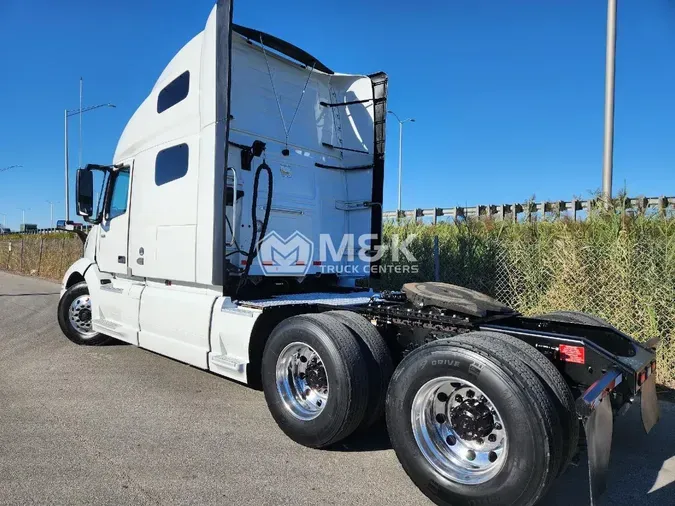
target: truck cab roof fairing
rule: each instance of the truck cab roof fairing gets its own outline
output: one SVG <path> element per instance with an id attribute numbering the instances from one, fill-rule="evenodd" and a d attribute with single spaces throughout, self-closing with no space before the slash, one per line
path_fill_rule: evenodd
<path id="1" fill-rule="evenodd" d="M 305 51 L 290 43 L 267 33 L 235 24 L 232 24 L 232 30 L 250 40 L 263 45 L 299 62 L 308 67 L 314 67 L 314 69 L 331 75 L 335 73 L 316 58 Z"/>

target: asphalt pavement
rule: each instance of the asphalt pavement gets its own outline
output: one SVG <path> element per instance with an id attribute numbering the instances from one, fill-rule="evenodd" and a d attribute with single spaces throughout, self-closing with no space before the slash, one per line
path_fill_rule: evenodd
<path id="1" fill-rule="evenodd" d="M 133 346 L 78 347 L 62 336 L 55 317 L 59 286 L 50 282 L 0 272 L 0 504 L 5 505 L 100 505 L 229 504 L 240 505 L 321 505 L 325 504 L 394 505 L 430 504 L 405 475 L 382 428 L 329 450 L 311 450 L 295 444 L 280 431 L 269 414 L 261 392 Z M 675 499 L 675 404 L 661 401 L 662 419 L 650 435 L 643 434 L 637 405 L 616 422 L 608 490 L 601 505 L 674 505 Z M 554 485 L 540 504 L 555 506 L 588 504 L 587 468 L 584 462 L 568 470 Z"/>

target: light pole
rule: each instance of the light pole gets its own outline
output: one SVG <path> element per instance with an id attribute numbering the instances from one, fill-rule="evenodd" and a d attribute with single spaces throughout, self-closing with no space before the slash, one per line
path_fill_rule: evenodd
<path id="1" fill-rule="evenodd" d="M 104 107 L 116 108 L 115 104 L 108 103 L 89 107 L 82 109 L 68 110 L 67 108 L 64 112 L 64 152 L 65 156 L 64 161 L 65 183 L 65 213 L 66 221 L 69 221 L 69 207 L 70 203 L 69 194 L 69 153 L 68 148 L 69 144 L 68 139 L 68 119 L 73 116 L 77 115 L 81 115 L 87 112 Z"/>
<path id="2" fill-rule="evenodd" d="M 47 200 L 46 202 L 50 205 L 50 228 L 53 228 L 53 208 L 54 204 L 58 204 L 60 202 L 55 202 Z"/>
<path id="3" fill-rule="evenodd" d="M 24 229 L 23 231 L 25 231 L 25 224 L 26 224 L 25 219 L 25 212 L 30 210 L 30 208 L 25 209 L 23 208 L 18 208 L 22 213 L 22 226 Z M 19 230 L 22 231 L 21 229 Z"/>
<path id="4" fill-rule="evenodd" d="M 612 196 L 613 149 L 614 135 L 614 106 L 615 84 L 616 28 L 617 0 L 608 0 L 607 21 L 606 58 L 605 108 L 604 127 L 603 173 L 603 184 L 602 188 L 603 194 L 608 204 Z"/>
<path id="5" fill-rule="evenodd" d="M 1 215 L 3 218 L 2 224 L 2 228 L 6 228 L 6 216 L 8 216 L 4 213 L 0 213 L 0 217 Z"/>
<path id="6" fill-rule="evenodd" d="M 397 218 L 400 218 L 401 211 L 402 193 L 402 144 L 403 128 L 403 124 L 407 122 L 415 122 L 415 118 L 409 118 L 402 120 L 399 117 L 394 111 L 388 110 L 387 112 L 395 117 L 399 124 L 399 150 L 398 183 L 398 199 L 397 214 Z"/>

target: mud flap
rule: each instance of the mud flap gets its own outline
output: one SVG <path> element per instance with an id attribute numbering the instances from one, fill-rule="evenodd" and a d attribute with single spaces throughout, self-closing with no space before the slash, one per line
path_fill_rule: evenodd
<path id="1" fill-rule="evenodd" d="M 598 504 L 599 497 L 606 491 L 607 479 L 613 432 L 613 414 L 610 399 L 605 396 L 597 405 L 589 417 L 585 418 L 583 423 L 586 435 L 587 444 L 590 490 L 590 502 L 591 506 Z"/>
<path id="2" fill-rule="evenodd" d="M 643 425 L 646 432 L 649 433 L 654 426 L 659 421 L 660 415 L 660 409 L 657 397 L 655 381 L 655 374 L 651 374 L 644 383 L 641 388 L 641 412 Z"/>
<path id="3" fill-rule="evenodd" d="M 605 490 L 611 449 L 613 430 L 613 411 L 609 394 L 623 379 L 621 372 L 615 369 L 611 369 L 586 390 L 582 396 L 577 399 L 577 412 L 582 418 L 587 440 L 590 494 L 590 500 L 591 506 L 598 504 L 599 498 Z"/>

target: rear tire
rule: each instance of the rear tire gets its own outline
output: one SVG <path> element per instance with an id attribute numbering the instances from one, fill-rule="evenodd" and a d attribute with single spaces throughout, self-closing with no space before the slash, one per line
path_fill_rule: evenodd
<path id="1" fill-rule="evenodd" d="M 60 299 L 57 310 L 57 315 L 60 328 L 67 338 L 78 345 L 100 346 L 109 343 L 113 338 L 91 330 L 91 324 L 92 314 L 88 288 L 86 282 L 80 282 L 70 287 Z"/>
<path id="2" fill-rule="evenodd" d="M 563 459 L 558 475 L 560 475 L 565 471 L 577 452 L 579 443 L 580 423 L 576 410 L 575 400 L 572 392 L 558 369 L 541 353 L 532 346 L 523 341 L 510 335 L 496 332 L 481 331 L 468 333 L 453 339 L 474 339 L 495 341 L 504 343 L 511 348 L 514 353 L 518 355 L 538 377 L 546 388 L 550 398 L 553 402 L 558 413 L 562 429 L 562 451 Z"/>
<path id="3" fill-rule="evenodd" d="M 387 388 L 394 370 L 393 363 L 389 349 L 384 339 L 374 326 L 364 317 L 354 312 L 343 310 L 325 312 L 345 325 L 361 343 L 369 377 L 369 397 L 365 415 L 359 430 L 366 430 L 383 418 Z"/>
<path id="4" fill-rule="evenodd" d="M 386 411 L 389 434 L 397 456 L 407 474 L 426 496 L 439 505 L 464 506 L 493 503 L 512 506 L 532 505 L 542 496 L 557 473 L 561 461 L 560 428 L 557 414 L 541 382 L 518 357 L 503 343 L 448 339 L 427 344 L 410 353 L 396 369 L 388 390 Z M 475 396 L 486 403 L 492 418 L 480 407 L 480 417 L 471 416 L 462 420 L 492 419 L 492 432 L 483 440 L 484 433 L 465 441 L 458 434 L 466 435 L 466 428 L 453 408 L 449 417 L 437 412 L 438 403 L 462 402 L 462 397 L 428 388 L 444 378 L 451 388 L 465 383 L 472 385 L 479 391 Z M 502 441 L 499 435 L 493 440 L 490 435 L 504 433 L 504 446 L 494 460 L 491 454 L 486 462 L 479 450 L 472 455 L 465 448 L 480 448 L 489 441 Z M 431 392 L 432 410 L 419 410 L 419 393 Z M 438 459 L 438 455 L 454 452 L 453 447 L 462 449 L 454 458 Z M 436 453 L 425 451 L 428 441 L 435 443 Z M 426 434 L 420 435 L 419 425 L 430 427 Z M 441 427 L 434 426 L 434 419 Z"/>
<path id="5" fill-rule="evenodd" d="M 291 317 L 281 322 L 272 332 L 265 346 L 262 361 L 262 386 L 269 410 L 280 428 L 287 436 L 302 445 L 315 448 L 326 447 L 347 437 L 361 424 L 367 407 L 369 388 L 366 364 L 361 347 L 355 337 L 340 321 L 326 314 L 311 314 Z"/>

